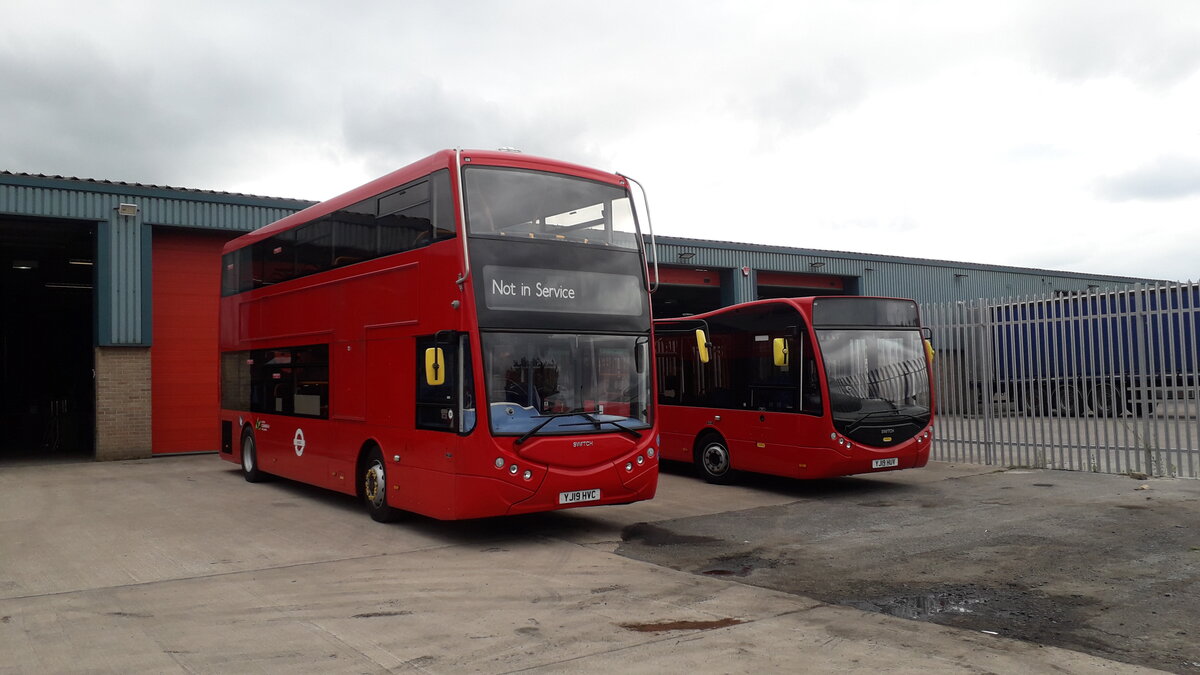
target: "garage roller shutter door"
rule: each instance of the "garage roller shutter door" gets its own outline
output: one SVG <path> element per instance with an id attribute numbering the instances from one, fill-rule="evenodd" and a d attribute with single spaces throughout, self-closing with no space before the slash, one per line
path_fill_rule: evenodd
<path id="1" fill-rule="evenodd" d="M 156 230 L 153 241 L 152 291 L 153 343 L 151 350 L 152 389 L 152 441 L 154 454 L 217 450 L 219 446 L 217 366 L 217 329 L 220 250 L 226 238 L 222 236 Z"/>

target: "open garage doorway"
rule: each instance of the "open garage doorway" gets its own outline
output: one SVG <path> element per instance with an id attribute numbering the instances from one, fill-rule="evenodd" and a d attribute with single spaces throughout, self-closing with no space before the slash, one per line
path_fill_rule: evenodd
<path id="1" fill-rule="evenodd" d="M 723 293 L 723 279 L 728 273 L 722 270 L 699 268 L 685 268 L 662 266 L 659 270 L 659 285 L 652 298 L 653 318 L 672 318 L 703 313 L 717 309 L 728 304 Z"/>
<path id="2" fill-rule="evenodd" d="M 32 460 L 89 459 L 94 456 L 95 393 L 94 388 L 94 263 L 96 255 L 96 224 L 89 222 L 0 217 L 0 417 L 0 463 Z"/>
<path id="3" fill-rule="evenodd" d="M 756 299 L 769 299 L 829 295 L 857 295 L 857 279 L 847 278 L 827 275 L 764 271 L 758 271 L 756 277 Z"/>

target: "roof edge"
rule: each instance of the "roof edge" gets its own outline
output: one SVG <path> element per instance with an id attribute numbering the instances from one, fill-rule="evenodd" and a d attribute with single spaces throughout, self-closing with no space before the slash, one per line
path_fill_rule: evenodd
<path id="1" fill-rule="evenodd" d="M 778 245 L 766 245 L 727 241 L 696 239 L 663 235 L 655 237 L 657 245 L 689 246 L 699 248 L 712 248 L 759 253 L 774 253 L 788 255 L 802 255 L 818 257 L 914 264 L 936 267 L 947 267 L 1001 272 L 1040 273 L 1057 276 L 1093 280 L 1107 280 L 1125 283 L 1152 282 L 1175 282 L 1175 280 L 1088 273 L 1061 270 L 935 259 L 929 259 L 885 254 L 801 248 Z"/>
<path id="2" fill-rule="evenodd" d="M 318 203 L 314 201 L 177 187 L 40 174 L 29 174 L 0 170 L 0 185 L 54 189 L 68 189 L 80 191 L 143 197 L 186 200 L 235 205 L 274 208 L 302 209 Z"/>

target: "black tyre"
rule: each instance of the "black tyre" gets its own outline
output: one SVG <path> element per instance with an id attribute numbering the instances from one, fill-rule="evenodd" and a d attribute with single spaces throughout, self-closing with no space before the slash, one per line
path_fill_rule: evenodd
<path id="1" fill-rule="evenodd" d="M 1022 410 L 1033 416 L 1040 416 L 1045 414 L 1048 409 L 1047 402 L 1048 396 L 1041 383 L 1028 383 L 1023 390 Z"/>
<path id="2" fill-rule="evenodd" d="M 359 490 L 367 511 L 373 520 L 380 522 L 393 522 L 401 515 L 401 511 L 392 507 L 387 504 L 387 490 L 388 486 L 386 465 L 378 447 L 369 450 L 363 460 L 359 475 Z"/>
<path id="3" fill-rule="evenodd" d="M 700 476 L 710 483 L 724 485 L 734 482 L 735 476 L 731 463 L 731 456 L 727 445 L 723 438 L 713 436 L 709 436 L 700 442 L 695 449 L 694 462 Z"/>
<path id="4" fill-rule="evenodd" d="M 1108 418 L 1121 416 L 1129 412 L 1125 394 L 1121 385 L 1108 382 L 1098 382 L 1092 387 L 1090 403 L 1092 411 L 1096 416 Z"/>
<path id="5" fill-rule="evenodd" d="M 260 469 L 256 449 L 256 444 L 252 433 L 247 431 L 243 434 L 242 441 L 242 473 L 245 480 L 252 483 L 256 483 L 265 480 L 267 474 Z"/>
<path id="6" fill-rule="evenodd" d="M 1060 417 L 1074 417 L 1085 413 L 1087 397 L 1073 382 L 1062 382 L 1055 386 L 1053 393 L 1054 412 Z"/>

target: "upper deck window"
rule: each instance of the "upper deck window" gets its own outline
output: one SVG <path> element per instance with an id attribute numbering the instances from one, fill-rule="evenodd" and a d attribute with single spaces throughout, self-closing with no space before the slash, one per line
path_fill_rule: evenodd
<path id="1" fill-rule="evenodd" d="M 559 240 L 637 250 L 636 229 L 628 192 L 620 187 L 589 180 L 556 174 L 514 169 L 475 166 L 464 171 L 468 228 L 471 235 Z"/>
<path id="2" fill-rule="evenodd" d="M 455 237 L 453 195 L 450 187 L 448 170 L 441 170 L 404 186 L 350 205 L 225 255 L 222 262 L 222 295 L 229 295 L 392 254 L 420 248 L 432 242 Z"/>

